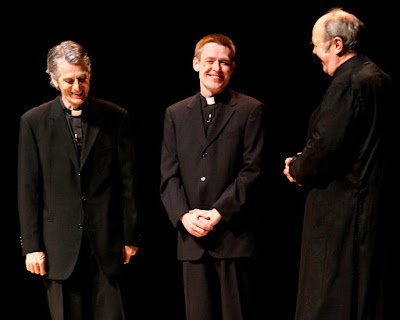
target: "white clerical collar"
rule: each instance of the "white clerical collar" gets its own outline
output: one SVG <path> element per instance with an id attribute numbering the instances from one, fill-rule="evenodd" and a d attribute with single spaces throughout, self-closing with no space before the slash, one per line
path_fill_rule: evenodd
<path id="1" fill-rule="evenodd" d="M 80 109 L 74 110 L 75 109 L 70 109 L 66 107 L 62 99 L 62 97 L 60 94 L 60 101 L 61 105 L 65 112 L 69 113 L 71 116 L 76 117 L 80 117 L 82 114 L 82 109 L 87 102 L 87 99 L 80 107 Z"/>
<path id="2" fill-rule="evenodd" d="M 213 96 L 211 97 L 205 97 L 206 101 L 207 101 L 207 105 L 214 105 L 215 103 L 215 97 Z"/>
<path id="3" fill-rule="evenodd" d="M 73 110 L 72 108 L 71 112 L 71 116 L 77 117 L 81 116 L 82 112 L 82 110 Z"/>

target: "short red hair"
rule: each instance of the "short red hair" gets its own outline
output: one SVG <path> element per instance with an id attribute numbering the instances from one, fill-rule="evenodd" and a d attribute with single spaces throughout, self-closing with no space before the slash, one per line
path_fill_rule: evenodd
<path id="1" fill-rule="evenodd" d="M 236 49 L 231 39 L 230 40 L 227 36 L 220 34 L 211 34 L 202 38 L 197 44 L 194 52 L 194 56 L 198 59 L 200 60 L 200 57 L 202 52 L 202 48 L 208 43 L 216 43 L 223 46 L 227 47 L 230 51 L 229 57 L 231 62 L 235 61 Z"/>

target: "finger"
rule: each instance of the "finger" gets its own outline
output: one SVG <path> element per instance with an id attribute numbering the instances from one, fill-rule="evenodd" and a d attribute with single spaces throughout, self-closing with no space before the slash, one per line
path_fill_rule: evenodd
<path id="1" fill-rule="evenodd" d="M 206 220 L 202 218 L 200 218 L 200 219 L 193 222 L 193 226 L 194 225 L 202 230 L 206 231 L 210 231 L 213 230 L 213 226 L 210 223 L 209 219 Z"/>
<path id="2" fill-rule="evenodd" d="M 45 262 L 46 260 L 44 256 L 42 256 L 39 260 L 38 262 L 39 274 L 43 276 L 44 275 L 46 274 L 45 266 Z"/>
<path id="3" fill-rule="evenodd" d="M 195 218 L 198 220 L 201 218 L 205 219 L 206 220 L 210 220 L 210 216 L 209 216 L 208 212 L 206 212 L 202 210 L 199 210 L 193 213 Z"/>
<path id="4" fill-rule="evenodd" d="M 34 271 L 32 260 L 29 254 L 28 256 L 27 254 L 25 262 L 26 266 L 26 268 L 28 271 L 33 273 Z"/>
<path id="5" fill-rule="evenodd" d="M 204 212 L 199 212 L 198 217 L 197 215 L 197 219 L 203 218 L 205 220 L 210 220 L 210 215 L 208 213 Z"/>
<path id="6" fill-rule="evenodd" d="M 127 252 L 126 248 L 124 247 L 122 248 L 123 256 L 123 263 L 126 264 L 129 262 L 129 258 L 130 258 L 128 253 Z"/>
<path id="7" fill-rule="evenodd" d="M 199 218 L 197 217 L 202 216 L 204 215 L 203 210 L 197 209 L 192 209 L 194 210 L 190 210 L 189 213 L 193 215 L 194 217 Z"/>
<path id="8" fill-rule="evenodd" d="M 203 237 L 207 234 L 203 232 L 204 233 L 200 233 L 192 231 L 192 232 L 189 233 L 198 238 L 199 238 Z"/>
<path id="9" fill-rule="evenodd" d="M 191 234 L 197 237 L 200 237 L 205 235 L 209 232 L 201 228 L 201 223 L 193 216 L 185 215 L 183 219 L 182 218 L 182 222 L 186 230 Z"/>
<path id="10" fill-rule="evenodd" d="M 40 264 L 39 267 L 39 274 L 42 276 L 46 274 L 47 273 L 45 269 L 45 264 L 44 262 Z"/>
<path id="11" fill-rule="evenodd" d="M 207 235 L 208 231 L 205 230 L 201 228 L 196 226 L 197 225 L 192 225 L 190 229 L 191 232 L 190 233 L 195 236 L 198 237 L 202 237 L 206 235 Z"/>
<path id="12" fill-rule="evenodd" d="M 31 272 L 35 274 L 39 274 L 40 273 L 40 269 L 38 264 L 35 262 L 31 264 Z"/>
<path id="13" fill-rule="evenodd" d="M 291 163 L 289 162 L 291 162 L 293 158 L 290 157 L 285 159 L 285 164 L 287 165 Z"/>
<path id="14" fill-rule="evenodd" d="M 26 261 L 26 267 L 27 271 L 34 273 L 31 271 L 33 270 L 30 262 L 28 261 Z"/>
<path id="15" fill-rule="evenodd" d="M 41 274 L 42 264 L 41 262 L 36 262 L 34 266 L 35 274 Z M 43 267 L 44 269 L 44 266 Z"/>
<path id="16" fill-rule="evenodd" d="M 139 247 L 131 247 L 131 257 L 137 254 L 138 248 Z"/>

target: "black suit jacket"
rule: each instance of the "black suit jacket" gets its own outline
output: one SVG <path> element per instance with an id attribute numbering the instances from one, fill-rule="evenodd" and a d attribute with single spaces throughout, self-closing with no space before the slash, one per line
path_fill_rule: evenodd
<path id="1" fill-rule="evenodd" d="M 72 272 L 77 260 L 83 232 L 87 231 L 90 242 L 101 269 L 109 276 L 119 276 L 123 264 L 122 249 L 123 245 L 137 245 L 138 231 L 138 215 L 134 199 L 134 177 L 133 148 L 128 112 L 112 103 L 90 97 L 82 115 L 87 123 L 82 154 L 79 161 L 73 140 L 60 101 L 60 96 L 53 100 L 27 112 L 21 118 L 20 123 L 18 177 L 18 200 L 23 254 L 39 251 L 44 251 L 46 255 L 48 278 L 59 280 L 67 279 Z"/>
<path id="2" fill-rule="evenodd" d="M 261 174 L 261 167 L 264 137 L 263 114 L 263 104 L 255 99 L 230 90 L 227 100 L 219 106 L 218 115 L 209 129 L 207 137 L 204 130 L 200 99 L 200 93 L 173 105 L 166 110 L 161 163 L 161 197 L 171 221 L 178 229 L 178 260 L 199 260 L 206 249 L 214 258 L 226 258 L 247 257 L 256 255 L 256 245 L 254 237 L 256 210 L 251 209 L 251 192 Z M 204 237 L 197 238 L 189 234 L 181 225 L 180 218 L 183 214 L 194 208 L 210 210 L 215 207 L 223 217 L 214 230 Z"/>

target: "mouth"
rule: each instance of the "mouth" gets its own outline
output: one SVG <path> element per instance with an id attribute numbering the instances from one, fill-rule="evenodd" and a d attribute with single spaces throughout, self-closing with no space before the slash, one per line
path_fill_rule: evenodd
<path id="1" fill-rule="evenodd" d="M 219 80 L 223 79 L 223 76 L 213 75 L 209 74 L 208 76 L 212 78 L 212 79 Z"/>
<path id="2" fill-rule="evenodd" d="M 78 98 L 79 99 L 83 97 L 83 91 L 78 93 L 71 92 L 71 96 L 75 98 Z"/>

